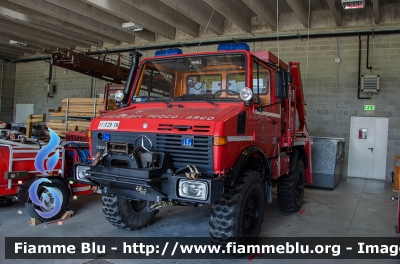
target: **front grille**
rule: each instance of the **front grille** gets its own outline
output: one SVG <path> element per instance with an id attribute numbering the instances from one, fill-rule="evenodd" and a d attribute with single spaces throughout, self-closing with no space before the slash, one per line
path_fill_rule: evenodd
<path id="1" fill-rule="evenodd" d="M 237 134 L 245 134 L 246 130 L 246 112 L 242 112 L 238 115 L 237 128 Z"/>
<path id="2" fill-rule="evenodd" d="M 200 170 L 208 171 L 208 172 L 212 171 L 213 167 L 212 158 L 212 137 L 206 136 L 194 136 L 194 147 L 182 147 L 182 135 L 156 134 L 156 141 L 157 151 L 169 153 L 171 155 L 173 163 L 176 168 L 180 168 L 185 167 L 189 164 L 194 165 Z"/>
<path id="3" fill-rule="evenodd" d="M 212 147 L 213 145 L 212 136 L 205 136 L 173 134 L 138 133 L 136 132 L 116 132 L 106 131 L 105 133 L 109 133 L 111 138 L 110 142 L 125 142 L 134 144 L 136 138 L 142 135 L 147 136 L 152 142 L 154 152 L 164 152 L 170 154 L 173 164 L 176 169 L 186 167 L 188 164 L 196 166 L 199 170 L 207 175 L 213 175 L 213 166 Z M 97 131 L 92 135 L 93 153 L 94 156 L 98 151 L 104 151 L 105 143 L 107 141 L 97 139 L 97 133 L 104 133 L 101 131 Z M 193 137 L 193 147 L 186 147 L 182 146 L 182 137 L 187 136 Z M 144 139 L 145 147 L 150 150 L 150 144 Z M 137 145 L 141 145 L 141 140 L 138 140 Z M 208 129 L 205 127 L 201 127 L 198 129 Z"/>

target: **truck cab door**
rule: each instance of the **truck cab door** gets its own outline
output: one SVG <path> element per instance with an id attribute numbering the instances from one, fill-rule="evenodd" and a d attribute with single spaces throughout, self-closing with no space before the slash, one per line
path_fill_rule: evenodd
<path id="1" fill-rule="evenodd" d="M 252 81 L 254 97 L 255 98 L 254 109 L 255 126 L 254 128 L 256 144 L 262 148 L 266 155 L 270 157 L 278 155 L 279 147 L 279 142 L 281 121 L 281 114 L 280 105 L 275 103 L 275 98 L 272 93 L 271 84 L 271 72 L 268 68 L 257 61 L 254 61 L 252 66 Z"/>

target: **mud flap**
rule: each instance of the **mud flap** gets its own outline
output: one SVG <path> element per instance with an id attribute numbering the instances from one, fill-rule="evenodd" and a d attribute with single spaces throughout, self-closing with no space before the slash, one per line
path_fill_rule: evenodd
<path id="1" fill-rule="evenodd" d="M 271 184 L 267 182 L 266 185 L 266 197 L 267 203 L 272 203 L 272 184 Z"/>

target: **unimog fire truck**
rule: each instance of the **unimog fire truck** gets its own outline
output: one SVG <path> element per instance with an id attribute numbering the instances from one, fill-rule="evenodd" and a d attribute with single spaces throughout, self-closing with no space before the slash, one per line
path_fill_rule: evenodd
<path id="1" fill-rule="evenodd" d="M 299 62 L 284 63 L 269 51 L 250 52 L 247 43 L 220 44 L 217 51 L 185 54 L 179 49 L 173 49 L 157 51 L 155 57 L 143 59 L 139 64 L 140 52 L 132 52 L 132 65 L 124 91 L 118 91 L 115 96 L 121 103 L 121 109 L 107 113 L 93 120 L 90 127 L 90 145 L 94 161 L 92 166 L 75 164 L 75 180 L 98 186 L 102 192 L 103 211 L 107 220 L 114 226 L 131 230 L 140 229 L 152 223 L 159 208 L 176 205 L 211 204 L 210 234 L 214 243 L 224 243 L 231 240 L 241 243 L 253 243 L 259 234 L 263 220 L 266 202 L 272 202 L 272 188 L 277 186 L 277 201 L 280 209 L 287 212 L 297 212 L 301 207 L 306 183 L 311 183 L 311 140 L 308 136 L 306 113 Z"/>

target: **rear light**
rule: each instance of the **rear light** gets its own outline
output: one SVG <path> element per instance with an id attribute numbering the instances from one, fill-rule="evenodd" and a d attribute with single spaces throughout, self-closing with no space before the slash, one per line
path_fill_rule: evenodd
<path id="1" fill-rule="evenodd" d="M 214 138 L 214 145 L 217 146 L 221 146 L 226 145 L 228 141 L 226 136 L 222 137 L 217 137 L 219 136 L 215 137 Z"/>

